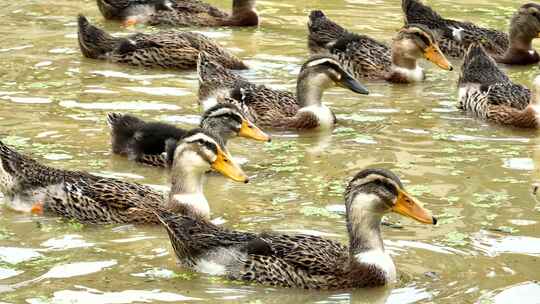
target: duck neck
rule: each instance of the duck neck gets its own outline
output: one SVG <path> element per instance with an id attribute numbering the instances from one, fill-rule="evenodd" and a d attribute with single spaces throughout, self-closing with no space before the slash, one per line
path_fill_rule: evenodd
<path id="1" fill-rule="evenodd" d="M 422 81 L 424 78 L 424 72 L 417 63 L 417 59 L 412 57 L 404 56 L 400 52 L 392 51 L 392 62 L 389 74 L 386 79 L 392 82 L 399 82 L 403 83 L 418 82 Z"/>
<path id="2" fill-rule="evenodd" d="M 498 62 L 509 64 L 531 64 L 540 61 L 540 57 L 537 52 L 533 49 L 532 40 L 536 38 L 536 35 L 531 35 L 528 31 L 524 31 L 514 24 L 511 26 L 509 38 L 510 43 L 508 48 L 504 54 L 500 58 L 496 58 Z"/>
<path id="3" fill-rule="evenodd" d="M 301 108 L 304 108 L 312 106 L 320 106 L 322 103 L 322 98 L 324 87 L 321 86 L 319 81 L 316 81 L 318 76 L 306 74 L 299 77 L 297 84 L 297 97 L 298 103 Z"/>
<path id="4" fill-rule="evenodd" d="M 186 208 L 191 211 L 205 217 L 209 217 L 210 213 L 208 202 L 203 192 L 203 187 L 205 176 L 205 170 L 197 169 L 193 168 L 188 160 L 179 159 L 174 161 L 172 170 L 171 171 L 171 189 L 169 195 L 169 208 L 181 207 Z"/>
<path id="5" fill-rule="evenodd" d="M 355 210 L 351 210 L 347 217 L 347 226 L 349 231 L 350 239 L 349 241 L 350 255 L 353 256 L 367 252 L 374 251 L 379 251 L 384 252 L 384 245 L 382 240 L 380 228 L 382 216 L 381 214 L 371 212 L 360 207 L 351 207 L 359 209 Z"/>
<path id="6" fill-rule="evenodd" d="M 521 29 L 518 25 L 512 24 L 509 35 L 509 40 L 510 42 L 509 47 L 509 51 L 523 51 L 527 52 L 533 49 L 532 45 L 532 41 L 536 36 L 529 34 Z"/>
<path id="7" fill-rule="evenodd" d="M 357 204 L 353 204 L 347 212 L 347 225 L 350 237 L 350 270 L 353 274 L 357 272 L 363 273 L 367 272 L 371 274 L 373 279 L 380 280 L 380 284 L 384 284 L 395 281 L 397 276 L 396 269 L 391 257 L 385 251 L 380 229 L 382 214 L 373 212 L 362 207 L 363 206 L 376 204 L 379 199 L 376 195 L 370 194 L 358 194 L 355 200 Z M 362 202 L 358 203 L 359 198 Z"/>

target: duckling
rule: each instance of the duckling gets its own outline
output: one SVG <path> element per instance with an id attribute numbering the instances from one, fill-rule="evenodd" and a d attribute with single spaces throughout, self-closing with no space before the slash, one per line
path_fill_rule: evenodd
<path id="1" fill-rule="evenodd" d="M 437 219 L 421 206 L 418 201 L 405 191 L 400 179 L 390 171 L 382 169 L 367 169 L 358 173 L 349 183 L 345 193 L 346 219 L 349 238 L 349 246 L 324 238 L 308 235 L 290 235 L 264 232 L 259 234 L 227 230 L 197 216 L 190 216 L 188 212 L 178 215 L 167 211 L 155 210 L 167 231 L 175 253 L 178 259 L 183 266 L 214 275 L 224 276 L 230 279 L 239 280 L 281 287 L 289 287 L 309 289 L 343 289 L 382 286 L 396 281 L 396 269 L 391 257 L 385 250 L 380 229 L 382 216 L 387 213 L 394 212 L 411 218 L 426 224 L 437 224 Z"/>
<path id="2" fill-rule="evenodd" d="M 540 5 L 533 3 L 523 4 L 513 16 L 511 20 L 509 34 L 494 29 L 484 28 L 469 22 L 464 22 L 443 18 L 431 8 L 423 4 L 418 0 L 402 0 L 402 7 L 405 14 L 406 23 L 423 24 L 438 34 L 438 40 L 442 50 L 448 57 L 463 58 L 471 43 L 480 43 L 491 57 L 500 63 L 512 65 L 525 65 L 537 63 L 540 59 L 538 52 L 532 48 L 532 40 L 540 36 Z"/>
<path id="3" fill-rule="evenodd" d="M 458 107 L 463 110 L 471 113 L 476 117 L 503 125 L 525 128 L 538 128 L 540 125 L 540 109 L 537 94 L 533 97 L 530 90 L 523 86 L 512 82 L 497 65 L 493 58 L 491 58 L 480 44 L 471 44 L 465 57 L 458 85 L 459 91 Z M 540 90 L 540 76 L 534 82 L 535 91 Z"/>
<path id="4" fill-rule="evenodd" d="M 109 19 L 120 20 L 127 26 L 139 23 L 145 23 L 150 25 L 191 26 L 257 26 L 259 23 L 259 16 L 255 8 L 256 4 L 256 0 L 234 0 L 231 14 L 222 11 L 204 2 L 197 0 L 159 0 L 155 1 L 147 0 L 97 0 L 98 7 L 105 18 Z"/>
<path id="5" fill-rule="evenodd" d="M 185 137 L 175 144 L 174 160 L 171 170 L 171 190 L 168 196 L 148 186 L 94 175 L 86 172 L 57 169 L 39 163 L 33 159 L 20 153 L 0 142 L 0 189 L 8 200 L 8 204 L 16 210 L 74 219 L 82 223 L 97 224 L 130 223 L 138 224 L 149 223 L 159 223 L 152 209 L 161 208 L 174 212 L 180 212 L 185 205 L 190 205 L 191 211 L 204 218 L 209 217 L 209 205 L 203 193 L 203 181 L 205 172 L 212 168 L 235 181 L 248 182 L 248 178 L 239 166 L 235 164 L 222 142 L 218 137 L 203 129 L 196 129 L 186 133 Z"/>
<path id="6" fill-rule="evenodd" d="M 247 65 L 243 61 L 211 39 L 201 34 L 190 32 L 177 32 L 171 31 L 148 34 L 139 33 L 126 37 L 114 37 L 89 23 L 86 17 L 79 15 L 78 20 L 78 39 L 80 48 L 83 55 L 89 58 L 107 60 L 111 62 L 146 67 L 158 67 L 168 69 L 174 69 L 187 70 L 196 68 L 198 54 L 202 51 L 206 52 L 212 59 L 231 69 L 248 69 Z"/>
<path id="7" fill-rule="evenodd" d="M 425 74 L 423 70 L 417 63 L 418 59 L 425 58 L 436 64 L 441 68 L 447 70 L 453 70 L 452 66 L 442 53 L 432 33 L 427 27 L 417 24 L 410 24 L 403 27 L 398 33 L 390 47 L 365 35 L 359 35 L 348 31 L 326 17 L 322 11 L 312 11 L 308 23 L 309 33 L 308 46 L 312 54 L 323 53 L 330 53 L 336 56 L 341 65 L 347 68 L 354 77 L 358 79 L 365 77 L 373 79 L 381 79 L 396 83 L 404 83 L 419 82 L 425 80 Z"/>
<path id="8" fill-rule="evenodd" d="M 126 155 L 132 160 L 148 165 L 163 167 L 169 167 L 172 163 L 172 152 L 174 152 L 174 146 L 166 147 L 166 143 L 168 139 L 172 139 L 179 140 L 185 136 L 188 130 L 182 129 L 170 124 L 158 122 L 146 122 L 134 116 L 118 113 L 109 113 L 107 117 L 109 126 L 111 129 L 111 140 L 113 153 L 122 155 Z M 231 104 L 219 104 L 206 111 L 203 115 L 200 123 L 200 127 L 218 135 L 222 139 L 225 146 L 228 140 L 237 136 L 248 138 L 260 141 L 271 141 L 270 136 L 266 134 L 251 122 L 245 119 L 238 108 Z"/>
<path id="9" fill-rule="evenodd" d="M 329 55 L 319 55 L 311 57 L 302 67 L 297 82 L 297 91 L 296 95 L 291 92 L 272 89 L 262 85 L 258 86 L 249 82 L 245 79 L 232 73 L 211 59 L 202 52 L 199 57 L 198 67 L 199 81 L 199 101 L 205 109 L 217 103 L 232 103 L 242 110 L 245 117 L 259 126 L 285 130 L 331 129 L 336 121 L 335 116 L 332 111 L 321 102 L 324 90 L 336 85 L 342 86 L 358 94 L 369 94 L 368 90 L 348 73 L 335 58 Z"/>

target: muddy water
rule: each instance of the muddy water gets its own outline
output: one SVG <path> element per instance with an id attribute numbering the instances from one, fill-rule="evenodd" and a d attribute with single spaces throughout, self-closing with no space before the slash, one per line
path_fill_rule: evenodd
<path id="1" fill-rule="evenodd" d="M 429 80 L 419 85 L 393 86 L 377 82 L 367 83 L 372 93 L 368 98 L 334 88 L 324 96 L 341 121 L 337 129 L 326 135 L 275 133 L 272 145 L 235 140 L 229 146 L 234 155 L 250 160 L 243 168 L 253 177 L 249 185 L 238 184 L 216 176 L 210 177 L 205 190 L 215 218 L 221 218 L 225 226 L 252 231 L 268 230 L 315 233 L 346 242 L 341 196 L 346 180 L 365 166 L 383 166 L 399 173 L 410 192 L 418 196 L 441 220 L 437 227 L 427 227 L 392 215 L 387 218 L 395 227 L 383 227 L 386 248 L 391 252 L 401 276 L 396 288 L 351 292 L 309 292 L 242 285 L 184 270 L 176 265 L 166 235 L 159 227 L 120 226 L 90 227 L 0 209 L 0 303 L 124 303 L 193 301 L 199 298 L 208 302 L 295 303 L 375 302 L 382 303 L 486 303 L 539 303 L 540 206 L 531 193 L 532 184 L 539 180 L 539 141 L 535 132 L 499 128 L 466 116 L 455 108 L 457 72 L 447 73 L 425 62 Z M 167 186 L 167 175 L 162 171 L 141 167 L 110 154 L 105 115 L 108 111 L 125 111 L 152 120 L 162 120 L 188 127 L 196 126 L 199 111 L 196 101 L 196 74 L 131 68 L 82 58 L 77 48 L 75 15 L 82 13 L 108 30 L 119 34 L 127 32 L 100 16 L 93 1 L 46 1 L 4 1 L 0 16 L 0 131 L 1 139 L 45 163 L 62 168 L 79 169 L 152 185 Z M 379 0 L 375 1 L 352 0 L 348 1 L 260 1 L 259 10 L 264 20 L 259 29 L 196 29 L 213 37 L 245 59 L 253 69 L 244 73 L 247 78 L 278 88 L 294 89 L 295 76 L 306 55 L 306 14 L 312 9 L 322 9 L 345 27 L 389 41 L 402 20 L 398 1 Z M 444 15 L 469 20 L 504 29 L 517 1 L 430 0 Z M 539 70 L 535 67 L 506 69 L 515 81 L 529 85 Z M 226 8 L 227 1 L 211 1 Z"/>

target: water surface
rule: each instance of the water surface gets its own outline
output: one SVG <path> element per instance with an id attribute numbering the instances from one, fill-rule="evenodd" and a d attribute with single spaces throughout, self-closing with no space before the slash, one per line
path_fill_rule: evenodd
<path id="1" fill-rule="evenodd" d="M 220 217 L 228 227 L 251 231 L 267 230 L 316 233 L 347 242 L 342 212 L 342 192 L 348 178 L 367 166 L 383 166 L 399 173 L 408 189 L 441 219 L 440 225 L 431 228 L 391 214 L 387 220 L 397 225 L 382 228 L 387 248 L 392 254 L 401 277 L 394 289 L 329 292 L 305 292 L 239 284 L 187 271 L 177 266 L 167 237 L 162 228 L 125 226 L 91 227 L 0 209 L 0 303 L 110 303 L 173 302 L 205 300 L 210 303 L 237 302 L 268 303 L 476 303 L 539 303 L 540 289 L 538 272 L 540 251 L 540 205 L 531 194 L 532 184 L 538 180 L 539 144 L 536 132 L 502 128 L 472 119 L 455 109 L 457 72 L 447 73 L 424 61 L 429 78 L 424 84 L 393 86 L 379 82 L 368 82 L 372 96 L 361 96 L 336 88 L 325 94 L 325 100 L 338 116 L 340 124 L 330 135 L 275 133 L 272 144 L 261 144 L 238 139 L 229 144 L 232 154 L 250 159 L 244 168 L 253 178 L 248 186 L 211 176 L 205 189 L 215 217 Z M 108 111 L 126 111 L 150 120 L 164 120 L 188 127 L 196 126 L 200 112 L 196 101 L 197 79 L 194 73 L 131 68 L 83 58 L 77 50 L 75 15 L 81 13 L 113 33 L 156 30 L 151 28 L 123 29 L 102 19 L 93 0 L 26 0 L 4 2 L 0 15 L 0 135 L 3 140 L 43 162 L 56 167 L 83 170 L 152 185 L 166 186 L 168 178 L 164 171 L 142 167 L 110 154 L 105 115 Z M 403 22 L 398 0 L 324 1 L 258 1 L 263 23 L 258 29 L 195 29 L 211 36 L 246 60 L 253 69 L 242 74 L 258 83 L 293 90 L 298 69 L 306 58 L 306 17 L 311 9 L 323 9 L 329 16 L 351 30 L 389 41 Z M 455 1 L 431 0 L 443 15 L 505 30 L 518 1 L 504 0 Z M 528 85 L 538 73 L 538 66 L 523 68 L 504 68 L 514 81 Z M 210 1 L 226 8 L 230 1 Z"/>

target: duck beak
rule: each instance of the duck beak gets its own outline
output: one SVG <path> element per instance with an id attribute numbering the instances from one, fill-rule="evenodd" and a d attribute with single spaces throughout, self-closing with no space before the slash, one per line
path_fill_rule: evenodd
<path id="1" fill-rule="evenodd" d="M 422 207 L 419 201 L 403 190 L 399 189 L 398 192 L 398 197 L 394 207 L 393 206 L 392 211 L 415 220 L 422 223 L 436 225 L 437 219 L 431 215 L 429 211 Z"/>
<path id="2" fill-rule="evenodd" d="M 225 151 L 218 147 L 217 156 L 216 160 L 211 165 L 213 169 L 219 172 L 225 176 L 235 181 L 240 182 L 247 183 L 249 182 L 249 178 L 237 164 L 233 162 L 232 157 Z"/>
<path id="3" fill-rule="evenodd" d="M 271 137 L 267 134 L 265 133 L 255 125 L 249 121 L 245 119 L 243 119 L 239 133 L 239 136 L 246 138 L 253 139 L 253 140 L 269 142 L 271 141 Z"/>
<path id="4" fill-rule="evenodd" d="M 424 50 L 424 55 L 426 59 L 432 62 L 441 68 L 445 70 L 453 71 L 453 67 L 437 45 L 433 44 L 425 49 Z"/>
<path id="5" fill-rule="evenodd" d="M 342 72 L 340 80 L 336 83 L 341 87 L 346 88 L 354 92 L 360 94 L 367 95 L 369 94 L 369 90 L 362 84 L 346 72 Z"/>

